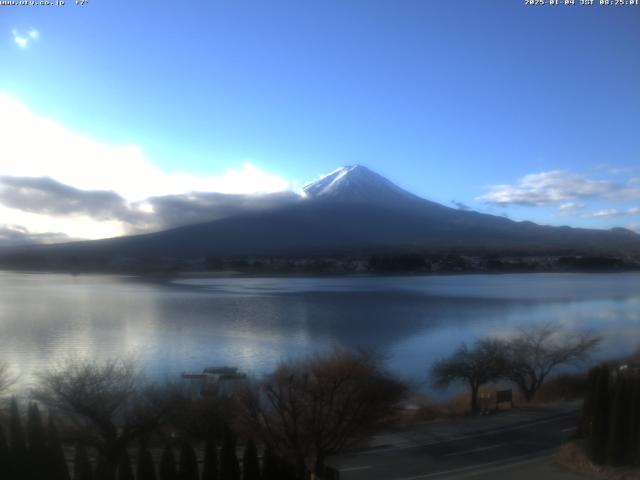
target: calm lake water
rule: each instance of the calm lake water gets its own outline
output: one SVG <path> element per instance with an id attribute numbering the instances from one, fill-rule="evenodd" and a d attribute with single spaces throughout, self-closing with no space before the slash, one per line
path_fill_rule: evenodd
<path id="1" fill-rule="evenodd" d="M 130 277 L 91 275 L 28 274 L 0 272 L 0 360 L 7 361 L 26 386 L 32 374 L 70 356 L 100 358 L 133 356 L 156 378 L 171 377 L 185 370 L 197 370 L 210 365 L 233 365 L 253 374 L 267 373 L 281 360 L 337 346 L 373 348 L 387 355 L 389 368 L 418 383 L 424 382 L 432 361 L 450 353 L 459 343 L 490 335 L 503 335 L 525 326 L 554 322 L 570 333 L 590 329 L 603 333 L 605 340 L 595 358 L 629 354 L 640 346 L 640 274 L 533 274 L 396 277 L 286 278 L 201 278 L 162 282 Z"/>

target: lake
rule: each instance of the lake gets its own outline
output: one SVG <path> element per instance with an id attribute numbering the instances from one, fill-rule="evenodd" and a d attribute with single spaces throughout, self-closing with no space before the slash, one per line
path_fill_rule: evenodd
<path id="1" fill-rule="evenodd" d="M 155 378 L 171 378 L 186 370 L 198 370 L 211 365 L 234 365 L 253 375 L 271 371 L 281 360 L 335 347 L 374 349 L 386 355 L 389 368 L 422 386 L 433 361 L 452 352 L 461 342 L 492 335 L 504 335 L 527 326 L 552 322 L 570 333 L 590 329 L 605 335 L 596 359 L 629 354 L 640 346 L 640 273 L 590 274 L 534 274 L 368 277 L 276 277 L 182 278 L 170 282 L 125 276 L 44 274 L 0 272 L 0 360 L 8 362 L 13 372 L 20 375 L 22 386 L 27 385 L 33 374 L 69 356 L 94 358 L 133 357 Z"/>

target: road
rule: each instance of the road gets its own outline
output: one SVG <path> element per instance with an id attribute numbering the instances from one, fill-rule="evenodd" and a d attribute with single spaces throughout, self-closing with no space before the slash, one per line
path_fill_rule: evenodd
<path id="1" fill-rule="evenodd" d="M 579 411 L 576 404 L 552 409 L 517 409 L 496 415 L 443 422 L 431 422 L 404 428 L 372 439 L 371 445 L 365 450 L 334 458 L 329 464 L 340 470 L 340 480 L 427 480 L 471 478 L 476 479 L 525 478 L 568 480 L 585 478 L 580 475 L 562 470 L 552 464 L 551 457 L 562 443 L 574 432 Z"/>

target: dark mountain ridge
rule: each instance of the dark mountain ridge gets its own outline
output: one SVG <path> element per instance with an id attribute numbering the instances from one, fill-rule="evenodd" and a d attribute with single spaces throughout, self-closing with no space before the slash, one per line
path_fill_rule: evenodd
<path id="1" fill-rule="evenodd" d="M 0 251 L 0 264 L 28 268 L 108 268 L 142 261 L 185 262 L 214 257 L 308 257 L 324 255 L 364 256 L 373 254 L 434 253 L 452 253 L 475 255 L 597 255 L 630 256 L 640 255 L 640 236 L 626 229 L 602 230 L 544 226 L 528 222 L 516 222 L 502 217 L 451 208 L 423 199 L 401 189 L 383 177 L 361 165 L 342 168 L 304 187 L 302 197 L 270 209 L 243 213 L 204 223 L 184 226 L 160 232 L 100 240 L 13 248 Z"/>

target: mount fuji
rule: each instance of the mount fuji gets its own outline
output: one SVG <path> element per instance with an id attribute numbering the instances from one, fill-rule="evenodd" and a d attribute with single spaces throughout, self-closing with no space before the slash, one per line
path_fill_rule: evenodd
<path id="1" fill-rule="evenodd" d="M 303 187 L 301 194 L 272 208 L 241 212 L 216 220 L 148 234 L 63 244 L 22 247 L 0 252 L 0 264 L 6 264 L 17 258 L 26 258 L 38 268 L 44 266 L 65 268 L 71 263 L 101 267 L 124 261 L 174 260 L 182 262 L 214 257 L 356 255 L 419 253 L 456 253 L 474 255 L 543 255 L 583 254 L 640 255 L 640 235 L 624 229 L 602 230 L 544 226 L 528 222 L 518 222 L 502 217 L 451 208 L 419 197 L 402 189 L 380 175 L 362 166 L 347 166 Z"/>
<path id="2" fill-rule="evenodd" d="M 350 203 L 388 204 L 401 206 L 403 203 L 419 201 L 424 202 L 424 200 L 402 189 L 380 175 L 363 166 L 357 165 L 343 167 L 303 187 L 303 196 L 310 199 Z"/>

